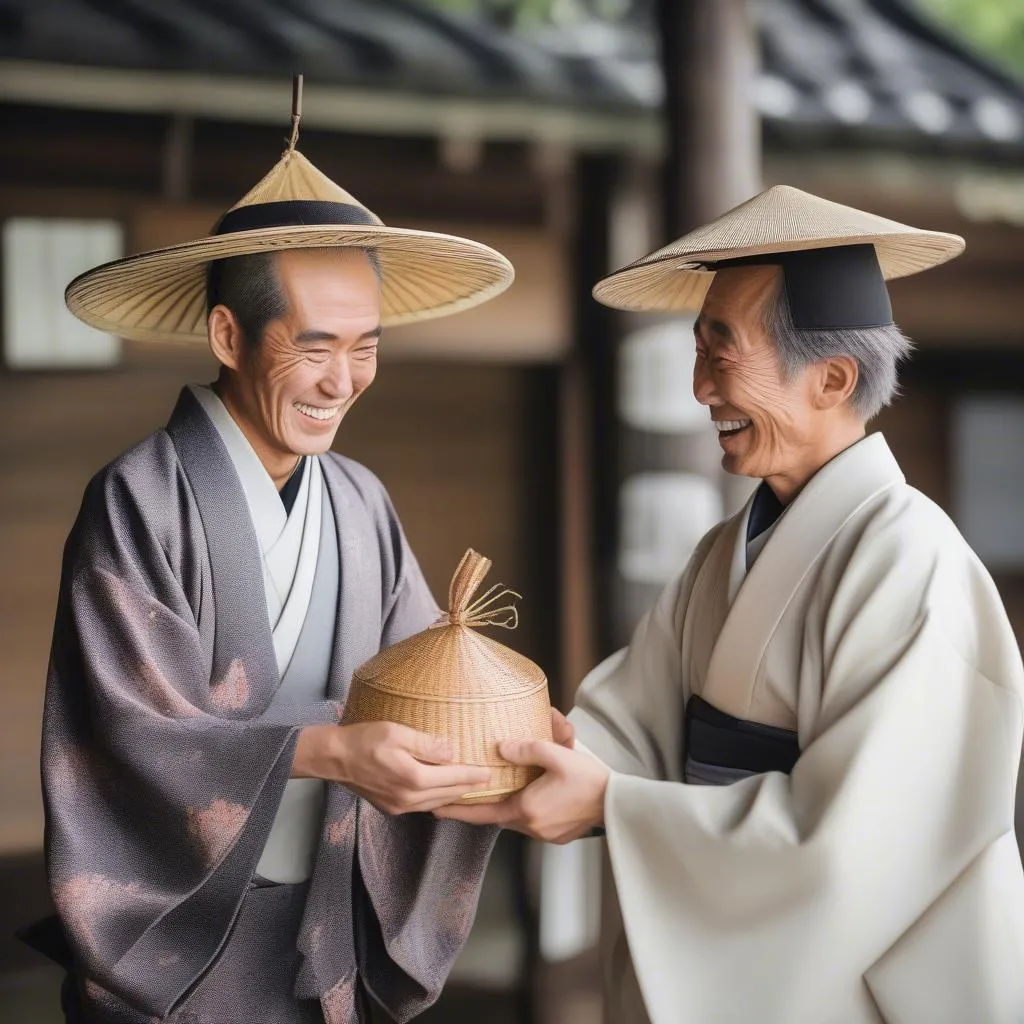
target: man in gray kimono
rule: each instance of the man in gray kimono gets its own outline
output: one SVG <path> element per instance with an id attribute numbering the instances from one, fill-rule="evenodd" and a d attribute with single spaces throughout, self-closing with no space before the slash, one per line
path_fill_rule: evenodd
<path id="1" fill-rule="evenodd" d="M 453 765 L 444 742 L 392 724 L 339 725 L 351 672 L 379 649 L 431 625 L 440 615 L 381 483 L 365 468 L 328 450 L 344 414 L 374 379 L 382 323 L 440 315 L 484 300 L 508 285 L 512 270 L 500 254 L 467 240 L 387 227 L 292 149 L 206 239 L 98 268 L 71 283 L 67 301 L 77 316 L 128 338 L 206 338 L 222 368 L 214 386 L 185 388 L 168 424 L 104 468 L 90 483 L 65 551 L 43 725 L 46 849 L 51 890 L 73 963 L 64 1001 L 69 1018 L 100 1022 L 352 1022 L 369 1020 L 373 1003 L 406 1022 L 434 1001 L 468 932 L 494 832 L 436 820 L 428 812 L 487 782 L 487 770 Z"/>

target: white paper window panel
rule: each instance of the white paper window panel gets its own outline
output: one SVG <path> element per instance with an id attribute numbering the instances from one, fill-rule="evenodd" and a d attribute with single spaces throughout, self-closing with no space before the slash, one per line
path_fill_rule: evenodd
<path id="1" fill-rule="evenodd" d="M 63 290 L 75 276 L 94 266 L 121 257 L 125 251 L 122 225 L 110 220 L 10 218 L 3 223 L 3 262 L 4 350 L 6 366 L 15 369 L 80 368 L 104 367 L 118 363 L 121 351 L 120 339 L 83 324 L 66 309 Z"/>
<path id="2" fill-rule="evenodd" d="M 693 395 L 692 387 L 695 346 L 693 335 L 694 317 L 684 317 L 652 325 L 629 334 L 622 342 L 619 349 L 619 414 L 623 422 L 634 429 L 665 433 L 688 433 L 711 430 L 709 410 L 697 402 Z"/>
<path id="3" fill-rule="evenodd" d="M 994 570 L 1024 570 L 1024 399 L 1012 396 L 979 396 L 962 397 L 955 405 L 952 420 L 953 517 L 968 543 L 988 567 Z"/>
<path id="4" fill-rule="evenodd" d="M 601 842 L 579 840 L 565 845 L 544 844 L 541 848 L 539 927 L 541 956 L 547 962 L 558 962 L 573 958 L 596 946 L 600 937 L 601 903 Z"/>
<path id="5" fill-rule="evenodd" d="M 695 474 L 662 472 L 637 474 L 624 481 L 620 494 L 620 525 L 621 533 L 618 567 L 623 578 L 632 582 L 658 584 L 666 583 L 683 568 L 699 541 L 723 516 L 722 496 L 716 484 L 704 477 Z"/>

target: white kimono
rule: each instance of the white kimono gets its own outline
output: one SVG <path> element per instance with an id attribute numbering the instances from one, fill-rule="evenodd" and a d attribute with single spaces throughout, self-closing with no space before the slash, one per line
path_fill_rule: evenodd
<path id="1" fill-rule="evenodd" d="M 1024 875 L 1013 830 L 1014 792 L 1021 748 L 1024 668 L 992 579 L 943 512 L 907 484 L 880 434 L 853 445 L 820 470 L 785 512 L 748 572 L 745 523 L 750 507 L 712 530 L 639 626 L 629 648 L 608 659 L 583 682 L 572 717 L 582 743 L 613 769 L 605 806 L 608 847 L 629 948 L 620 944 L 607 1020 L 625 1024 L 651 1019 L 654 1024 L 868 1024 L 1009 1024 L 1024 1021 Z M 797 731 L 800 753 L 791 774 L 770 770 L 721 787 L 684 784 L 683 707 L 693 694 L 737 719 Z"/>

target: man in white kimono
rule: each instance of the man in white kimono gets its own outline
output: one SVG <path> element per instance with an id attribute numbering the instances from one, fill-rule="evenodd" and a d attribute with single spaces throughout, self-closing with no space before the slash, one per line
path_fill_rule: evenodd
<path id="1" fill-rule="evenodd" d="M 60 923 L 34 937 L 68 966 L 67 1017 L 93 1024 L 367 1022 L 376 1003 L 395 1021 L 407 1021 L 435 1000 L 471 925 L 481 878 L 496 835 L 422 814 L 487 783 L 488 770 L 453 765 L 445 742 L 390 723 L 339 725 L 352 672 L 381 648 L 429 627 L 440 615 L 382 485 L 369 471 L 329 450 L 344 414 L 374 380 L 382 324 L 450 313 L 495 295 L 511 281 L 511 267 L 500 254 L 467 239 L 388 227 L 292 149 L 206 239 L 102 266 L 71 283 L 67 303 L 86 321 L 129 338 L 207 341 L 222 368 L 214 386 L 185 388 L 168 424 L 106 467 L 90 483 L 65 553 L 44 716 L 43 755 L 47 866 Z"/>
<path id="2" fill-rule="evenodd" d="M 866 435 L 865 425 L 892 397 L 907 342 L 893 323 L 884 278 L 918 271 L 957 254 L 963 240 L 898 224 L 778 186 L 598 284 L 600 300 L 632 309 L 698 309 L 693 387 L 718 432 L 725 470 L 763 480 L 743 511 L 713 528 L 638 627 L 631 643 L 583 680 L 572 717 L 578 742 L 505 744 L 505 757 L 547 769 L 537 782 L 501 806 L 438 810 L 443 817 L 499 824 L 562 843 L 604 826 L 627 941 L 612 958 L 607 1019 L 614 1022 L 776 1024 L 1009 1024 L 1024 1021 L 1024 878 L 1013 827 L 1014 793 L 1021 748 L 1024 675 L 1017 645 L 992 580 L 945 513 L 906 483 L 881 434 Z"/>

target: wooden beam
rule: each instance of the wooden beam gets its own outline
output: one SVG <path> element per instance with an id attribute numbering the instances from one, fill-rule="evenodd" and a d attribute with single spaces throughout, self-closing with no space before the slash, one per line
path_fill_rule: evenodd
<path id="1" fill-rule="evenodd" d="M 302 125 L 331 130 L 356 130 L 385 135 L 477 135 L 486 139 L 558 140 L 579 149 L 657 153 L 661 147 L 661 132 L 655 116 L 634 111 L 595 111 L 533 102 L 528 99 L 485 99 L 431 95 L 322 84 L 306 91 Z M 70 108 L 182 114 L 238 121 L 282 124 L 282 82 L 271 79 L 186 72 L 105 68 L 2 59 L 0 63 L 0 94 L 9 102 Z"/>

